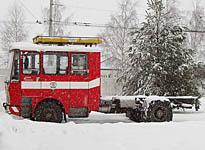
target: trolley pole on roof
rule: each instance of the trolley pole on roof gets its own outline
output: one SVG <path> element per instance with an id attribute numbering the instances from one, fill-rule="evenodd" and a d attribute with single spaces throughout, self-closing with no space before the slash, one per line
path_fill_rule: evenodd
<path id="1" fill-rule="evenodd" d="M 50 8 L 49 12 L 50 10 L 49 15 L 49 36 L 52 36 L 52 32 L 53 28 L 52 29 L 53 21 L 53 17 L 52 19 L 53 13 L 53 0 L 50 0 Z"/>

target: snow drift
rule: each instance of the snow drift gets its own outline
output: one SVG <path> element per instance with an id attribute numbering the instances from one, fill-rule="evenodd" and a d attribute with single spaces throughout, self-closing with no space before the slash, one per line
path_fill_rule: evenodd
<path id="1" fill-rule="evenodd" d="M 135 123 L 126 118 L 124 114 L 105 114 L 94 112 L 92 112 L 89 118 L 79 119 L 69 119 L 68 123 L 57 124 L 53 123 L 36 122 L 26 119 L 24 119 L 7 114 L 3 110 L 2 105 L 0 108 L 0 149 L 3 150 L 57 150 L 55 149 L 63 150 L 72 149 L 79 150 L 83 149 L 98 150 L 110 149 L 127 150 L 137 149 L 148 150 L 152 149 L 155 150 L 191 150 L 195 149 L 200 150 L 204 150 L 204 141 L 205 119 L 204 104 L 205 104 L 201 98 L 202 104 L 201 110 L 197 112 L 191 110 L 186 112 L 180 111 L 175 111 L 173 122 L 157 123 Z M 1 103 L 5 100 L 4 93 L 1 91 Z"/>

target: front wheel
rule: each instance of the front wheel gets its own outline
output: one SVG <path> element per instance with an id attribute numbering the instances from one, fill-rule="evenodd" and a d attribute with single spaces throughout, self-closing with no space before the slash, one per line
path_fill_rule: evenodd
<path id="1" fill-rule="evenodd" d="M 61 106 L 54 101 L 43 101 L 45 102 L 41 102 L 37 107 L 35 111 L 34 118 L 37 121 L 52 122 L 61 123 L 62 121 L 63 116 L 62 115 L 63 112 Z"/>

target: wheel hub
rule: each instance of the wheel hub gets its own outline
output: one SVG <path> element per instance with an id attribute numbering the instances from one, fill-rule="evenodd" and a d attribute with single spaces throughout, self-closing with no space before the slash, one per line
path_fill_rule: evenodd
<path id="1" fill-rule="evenodd" d="M 158 110 L 157 113 L 157 115 L 160 119 L 163 115 L 163 111 L 162 110 Z"/>
<path id="2" fill-rule="evenodd" d="M 165 116 L 165 111 L 161 108 L 160 108 L 156 111 L 155 116 L 156 114 L 156 118 L 161 119 Z"/>
<path id="3" fill-rule="evenodd" d="M 44 111 L 46 121 L 47 120 L 51 120 L 56 119 L 55 112 L 53 109 L 48 109 Z"/>

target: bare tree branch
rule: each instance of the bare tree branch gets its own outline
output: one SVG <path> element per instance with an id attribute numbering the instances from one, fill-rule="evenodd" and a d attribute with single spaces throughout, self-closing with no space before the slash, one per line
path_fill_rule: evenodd
<path id="1" fill-rule="evenodd" d="M 25 18 L 23 10 L 21 6 L 15 1 L 11 7 L 9 8 L 8 17 L 8 22 L 4 22 L 2 26 L 1 27 L 1 36 L 0 38 L 3 50 L 8 51 L 11 47 L 11 43 L 14 42 L 18 42 L 22 41 L 26 39 L 28 35 L 27 30 L 26 32 L 24 21 L 25 23 Z"/>
<path id="2" fill-rule="evenodd" d="M 126 50 L 127 51 L 131 40 L 130 39 L 131 28 L 133 28 L 137 26 L 138 22 L 136 8 L 137 3 L 135 1 L 134 3 L 130 0 L 121 0 L 119 4 L 118 5 L 118 13 L 111 15 L 111 19 L 106 28 L 100 36 L 104 38 L 106 42 L 102 45 L 104 49 L 103 54 L 105 57 L 109 58 L 111 57 L 116 59 L 117 61 L 113 64 L 111 65 L 115 65 L 112 67 L 123 69 L 125 65 Z"/>

